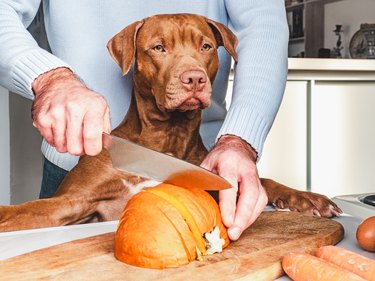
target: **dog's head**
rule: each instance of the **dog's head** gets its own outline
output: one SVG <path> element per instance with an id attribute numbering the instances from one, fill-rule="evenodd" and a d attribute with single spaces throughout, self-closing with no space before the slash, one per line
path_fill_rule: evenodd
<path id="1" fill-rule="evenodd" d="M 235 50 L 237 40 L 234 34 L 225 26 L 219 23 L 198 15 L 188 14 L 176 14 L 172 15 L 156 15 L 134 23 L 125 28 L 111 39 L 107 45 L 111 55 L 120 66 L 124 75 L 128 73 L 135 57 L 135 73 L 134 86 L 139 93 L 153 95 L 160 110 L 166 112 L 178 110 L 183 111 L 205 108 L 210 105 L 211 87 L 219 66 L 217 48 L 222 45 L 237 62 L 237 57 Z"/>

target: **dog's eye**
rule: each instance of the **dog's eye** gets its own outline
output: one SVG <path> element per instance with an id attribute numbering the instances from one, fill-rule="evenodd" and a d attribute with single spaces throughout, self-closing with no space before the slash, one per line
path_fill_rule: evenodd
<path id="1" fill-rule="evenodd" d="M 201 50 L 204 51 L 208 51 L 212 48 L 211 45 L 210 45 L 206 43 L 202 45 Z"/>
<path id="2" fill-rule="evenodd" d="M 155 46 L 154 45 L 153 50 L 154 50 L 158 52 L 165 52 L 165 50 L 163 46 L 164 45 L 159 44 Z"/>

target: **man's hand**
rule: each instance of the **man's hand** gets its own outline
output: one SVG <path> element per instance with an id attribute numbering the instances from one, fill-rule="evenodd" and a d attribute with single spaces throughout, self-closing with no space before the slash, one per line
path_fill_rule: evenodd
<path id="1" fill-rule="evenodd" d="M 41 75 L 33 81 L 32 87 L 35 94 L 35 98 L 32 110 L 33 124 L 40 132 L 49 144 L 56 147 L 57 151 L 62 153 L 68 152 L 74 155 L 97 155 L 102 149 L 102 133 L 111 131 L 108 105 L 102 96 L 90 90 L 82 83 L 77 78 L 68 68 L 57 68 Z"/>
<path id="2" fill-rule="evenodd" d="M 229 135 L 223 135 L 201 164 L 201 166 L 214 172 L 225 178 L 232 184 L 233 188 L 223 190 L 219 192 L 219 204 L 224 225 L 228 228 L 228 235 L 231 240 L 237 240 L 245 229 L 253 223 L 263 210 L 267 203 L 267 196 L 260 182 L 256 166 L 256 153 L 249 144 L 237 136 Z"/>

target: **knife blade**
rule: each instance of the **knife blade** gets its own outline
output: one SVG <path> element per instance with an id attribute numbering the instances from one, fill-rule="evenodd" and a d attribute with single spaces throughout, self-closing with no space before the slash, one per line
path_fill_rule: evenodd
<path id="1" fill-rule="evenodd" d="M 112 159 L 113 165 L 116 169 L 135 174 L 146 178 L 183 187 L 192 188 L 198 188 L 206 190 L 223 190 L 231 187 L 230 183 L 223 178 L 201 167 L 177 158 L 145 147 L 125 139 L 120 138 L 110 134 L 103 133 L 103 147 L 108 150 Z"/>

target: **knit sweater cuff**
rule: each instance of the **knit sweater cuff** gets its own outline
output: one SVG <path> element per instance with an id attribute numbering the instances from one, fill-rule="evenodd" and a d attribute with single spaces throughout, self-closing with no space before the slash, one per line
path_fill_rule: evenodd
<path id="1" fill-rule="evenodd" d="M 32 89 L 32 84 L 35 79 L 40 75 L 48 71 L 61 67 L 65 67 L 70 68 L 70 66 L 58 58 L 48 52 L 44 50 L 38 49 L 31 51 L 25 56 L 19 59 L 17 63 L 14 66 L 12 74 L 12 81 L 15 88 L 18 93 L 27 98 L 31 99 L 35 98 Z"/>
<path id="2" fill-rule="evenodd" d="M 235 135 L 240 137 L 249 143 L 254 149 L 257 153 L 258 157 L 259 160 L 263 149 L 264 142 L 269 131 L 270 126 L 258 113 L 243 106 L 237 105 L 232 105 L 218 134 L 218 138 L 223 135 L 228 134 Z"/>
<path id="3" fill-rule="evenodd" d="M 69 171 L 78 163 L 79 157 L 80 156 L 75 156 L 68 153 L 59 153 L 55 148 L 48 144 L 46 140 L 44 138 L 41 146 L 41 150 L 45 158 L 49 159 L 48 160 L 64 170 Z"/>

